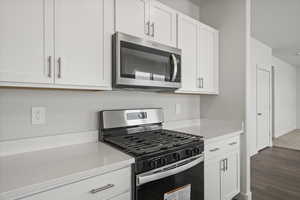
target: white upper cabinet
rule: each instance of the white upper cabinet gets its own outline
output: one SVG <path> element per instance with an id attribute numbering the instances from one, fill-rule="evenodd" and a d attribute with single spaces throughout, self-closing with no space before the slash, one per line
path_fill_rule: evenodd
<path id="1" fill-rule="evenodd" d="M 124 33 L 138 37 L 143 38 L 149 35 L 150 33 L 149 9 L 149 1 L 147 0 L 115 0 L 115 9 L 116 31 Z"/>
<path id="2" fill-rule="evenodd" d="M 114 2 L 110 0 L 74 0 L 70 1 L 66 0 L 36 0 L 27 0 L 26 3 L 21 0 L 0 0 L 0 7 L 0 86 L 55 88 L 86 89 L 111 89 L 111 36 L 114 31 Z"/>
<path id="3" fill-rule="evenodd" d="M 199 58 L 199 66 L 198 70 L 197 77 L 200 82 L 200 86 L 201 90 L 208 93 L 217 94 L 219 89 L 218 85 L 219 61 L 219 52 L 218 54 L 219 48 L 218 46 L 219 42 L 218 35 L 219 35 L 218 31 L 204 24 L 200 23 L 200 27 L 199 31 L 200 35 L 199 46 L 200 51 Z"/>
<path id="4" fill-rule="evenodd" d="M 176 29 L 176 16 L 177 12 L 174 10 L 155 0 L 151 0 L 153 1 L 150 1 L 150 22 L 151 20 L 150 29 L 150 38 L 157 42 L 171 46 L 176 46 L 176 36 L 177 38 Z"/>
<path id="5" fill-rule="evenodd" d="M 53 83 L 53 68 L 51 64 L 53 61 L 53 36 L 51 30 L 52 30 L 53 16 L 53 7 L 52 0 L 1 0 L 0 3 L 0 82 L 8 82 L 33 83 Z"/>
<path id="6" fill-rule="evenodd" d="M 199 53 L 199 28 L 198 24 L 199 22 L 191 18 L 184 15 L 178 15 L 178 46 L 182 51 L 182 59 L 181 57 L 182 69 L 181 71 L 182 75 L 182 87 L 178 92 L 188 91 L 192 91 L 197 92 L 198 86 L 199 88 L 199 83 L 196 78 L 198 65 Z"/>
<path id="7" fill-rule="evenodd" d="M 182 14 L 178 14 L 177 21 L 178 19 L 178 48 L 182 49 L 182 87 L 176 92 L 179 93 L 212 94 L 218 94 L 219 90 L 218 84 L 219 62 L 219 50 L 218 45 L 219 41 L 218 36 L 218 31 L 208 26 L 203 24 L 196 20 Z"/>
<path id="8" fill-rule="evenodd" d="M 71 0 L 73 1 L 65 0 L 56 0 L 55 3 L 55 62 L 56 67 L 55 70 L 56 74 L 55 79 L 56 84 L 96 86 L 101 86 L 104 81 L 103 75 L 104 69 L 103 61 L 104 55 L 104 19 L 103 15 L 104 9 L 104 0 Z"/>
<path id="9" fill-rule="evenodd" d="M 116 31 L 124 33 L 138 37 L 148 40 L 152 40 L 169 46 L 176 46 L 176 11 L 155 0 L 115 0 L 116 6 L 115 4 Z"/>

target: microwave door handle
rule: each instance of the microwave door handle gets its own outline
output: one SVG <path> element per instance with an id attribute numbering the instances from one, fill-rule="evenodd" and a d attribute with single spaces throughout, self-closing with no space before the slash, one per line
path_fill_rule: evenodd
<path id="1" fill-rule="evenodd" d="M 171 57 L 174 65 L 174 69 L 172 77 L 171 82 L 175 82 L 178 70 L 178 65 L 177 60 L 174 54 L 171 54 Z"/>
<path id="2" fill-rule="evenodd" d="M 137 183 L 138 186 L 142 185 L 146 183 L 161 179 L 166 177 L 174 175 L 189 169 L 195 166 L 204 161 L 202 154 L 199 158 L 199 155 L 198 158 L 192 158 L 188 160 L 192 160 L 190 162 L 186 163 L 187 161 L 186 160 L 183 162 L 178 162 L 177 164 L 173 164 L 170 166 L 166 166 L 161 170 L 155 170 L 138 175 L 136 179 Z M 185 163 L 186 164 L 181 165 L 179 164 L 181 163 Z"/>

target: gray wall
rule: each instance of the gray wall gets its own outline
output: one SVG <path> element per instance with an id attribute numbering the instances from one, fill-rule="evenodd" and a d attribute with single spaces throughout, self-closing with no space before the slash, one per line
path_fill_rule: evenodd
<path id="1" fill-rule="evenodd" d="M 210 25 L 220 30 L 220 78 L 219 76 L 220 84 L 220 96 L 201 96 L 201 118 L 220 119 L 243 120 L 245 117 L 245 80 L 246 58 L 246 20 L 245 1 L 235 0 L 203 0 L 200 5 L 200 21 Z"/>
<path id="2" fill-rule="evenodd" d="M 97 112 L 103 109 L 132 108 L 155 107 L 160 107 L 164 108 L 166 121 L 170 121 L 192 119 L 196 119 L 200 117 L 200 97 L 195 95 L 162 94 L 158 93 L 128 92 L 113 91 L 105 92 L 62 91 L 46 90 L 38 90 L 0 89 L 0 141 L 31 137 L 35 137 L 76 132 L 94 130 L 98 130 L 98 116 Z M 31 125 L 31 106 L 44 106 L 47 110 L 46 118 L 47 122 L 45 125 Z M 176 115 L 175 110 L 176 104 L 181 104 L 181 113 Z"/>
<path id="3" fill-rule="evenodd" d="M 94 92 L 72 91 L 38 90 L 6 89 L 0 89 L 0 141 L 17 139 L 31 137 L 35 137 L 84 131 L 94 130 L 98 129 L 98 120 L 97 111 L 103 109 L 126 108 L 149 107 L 163 107 L 165 111 L 165 115 L 166 121 L 172 121 L 186 119 L 195 119 L 200 117 L 200 97 L 195 95 L 186 95 L 136 92 Z M 199 8 L 195 4 L 188 0 L 159 0 L 163 3 L 188 15 L 195 18 L 199 18 Z M 31 125 L 31 106 L 45 106 L 47 109 L 47 125 Z M 181 113 L 177 116 L 175 112 L 175 107 L 177 103 L 181 104 Z"/>

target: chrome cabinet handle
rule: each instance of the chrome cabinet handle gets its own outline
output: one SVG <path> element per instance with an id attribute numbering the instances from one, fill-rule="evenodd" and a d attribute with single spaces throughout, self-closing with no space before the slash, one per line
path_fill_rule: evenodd
<path id="1" fill-rule="evenodd" d="M 114 184 L 107 184 L 107 185 L 102 187 L 90 190 L 90 193 L 94 194 L 108 189 L 114 187 Z"/>
<path id="2" fill-rule="evenodd" d="M 201 88 L 204 88 L 204 78 L 202 78 L 201 81 Z"/>
<path id="3" fill-rule="evenodd" d="M 150 22 L 149 20 L 146 24 L 146 35 L 148 35 L 149 37 L 150 33 Z"/>
<path id="4" fill-rule="evenodd" d="M 197 78 L 198 82 L 198 88 L 201 88 L 201 78 Z"/>
<path id="5" fill-rule="evenodd" d="M 225 159 L 224 159 L 222 160 L 221 161 L 221 171 L 225 171 Z"/>
<path id="6" fill-rule="evenodd" d="M 261 116 L 263 114 L 261 113 L 257 113 L 258 116 Z"/>
<path id="7" fill-rule="evenodd" d="M 205 79 L 201 78 L 198 78 L 199 82 L 199 88 L 203 88 L 203 80 Z"/>
<path id="8" fill-rule="evenodd" d="M 52 76 L 52 56 L 49 56 L 48 59 L 48 77 L 51 78 Z"/>
<path id="9" fill-rule="evenodd" d="M 237 144 L 237 142 L 233 142 L 228 144 L 231 146 L 233 146 Z"/>
<path id="10" fill-rule="evenodd" d="M 225 162 L 225 171 L 228 171 L 228 159 L 226 157 Z"/>
<path id="11" fill-rule="evenodd" d="M 152 26 L 152 32 L 151 36 L 154 37 L 155 35 L 155 23 L 152 23 L 151 28 Z"/>
<path id="12" fill-rule="evenodd" d="M 212 152 L 215 152 L 221 150 L 219 148 L 215 148 L 208 151 Z"/>
<path id="13" fill-rule="evenodd" d="M 58 59 L 58 76 L 57 74 L 58 78 L 61 78 L 62 74 L 61 69 L 62 65 L 61 67 L 62 60 L 60 56 Z"/>

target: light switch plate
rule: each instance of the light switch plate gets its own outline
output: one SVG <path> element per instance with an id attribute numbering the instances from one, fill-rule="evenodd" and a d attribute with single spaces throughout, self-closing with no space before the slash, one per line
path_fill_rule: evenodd
<path id="1" fill-rule="evenodd" d="M 32 107 L 31 113 L 32 121 L 32 125 L 38 125 L 45 124 L 46 122 L 46 108 L 44 107 Z"/>

